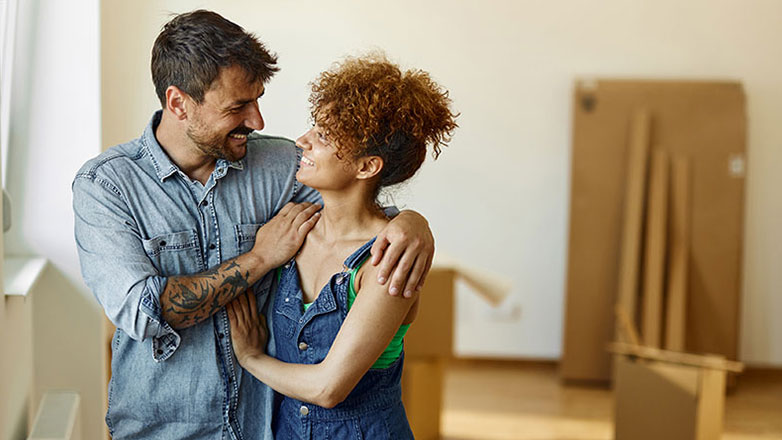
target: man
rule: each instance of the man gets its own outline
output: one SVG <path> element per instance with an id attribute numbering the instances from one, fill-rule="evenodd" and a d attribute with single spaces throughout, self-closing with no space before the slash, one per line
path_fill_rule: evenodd
<path id="1" fill-rule="evenodd" d="M 73 182 L 76 237 L 84 279 L 118 329 L 112 342 L 112 376 L 106 422 L 114 439 L 154 438 L 159 439 L 270 439 L 271 391 L 239 367 L 232 352 L 228 319 L 223 306 L 242 292 L 252 288 L 261 303 L 266 299 L 272 279 L 267 273 L 291 259 L 318 218 L 318 194 L 294 180 L 301 155 L 290 140 L 256 134 L 265 126 L 257 104 L 276 68 L 276 60 L 253 35 L 213 12 L 196 11 L 174 17 L 162 30 L 152 49 L 152 75 L 161 106 L 140 138 L 112 148 L 84 164 Z M 373 260 L 376 265 L 382 256 L 379 282 L 390 284 L 389 293 L 411 295 L 423 281 L 433 253 L 433 241 L 425 220 L 418 213 L 402 212 L 380 236 Z"/>

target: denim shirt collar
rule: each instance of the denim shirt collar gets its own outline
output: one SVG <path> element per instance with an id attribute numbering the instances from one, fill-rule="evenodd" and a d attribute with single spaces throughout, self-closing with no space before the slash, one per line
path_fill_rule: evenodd
<path id="1" fill-rule="evenodd" d="M 155 136 L 155 131 L 161 121 L 162 115 L 162 110 L 157 110 L 153 115 L 144 132 L 141 138 L 142 146 L 148 151 L 157 175 L 161 182 L 172 175 L 181 172 L 180 168 L 174 164 L 158 142 Z M 244 159 L 232 162 L 222 158 L 217 160 L 213 174 L 215 180 L 223 177 L 227 172 L 228 167 L 239 170 L 244 170 Z"/>

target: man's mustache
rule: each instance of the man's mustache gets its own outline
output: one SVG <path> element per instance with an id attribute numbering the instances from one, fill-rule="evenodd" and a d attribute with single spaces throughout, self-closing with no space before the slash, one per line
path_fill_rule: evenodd
<path id="1" fill-rule="evenodd" d="M 230 132 L 229 134 L 247 135 L 254 131 L 253 129 L 246 127 L 242 126 L 235 129 Z"/>

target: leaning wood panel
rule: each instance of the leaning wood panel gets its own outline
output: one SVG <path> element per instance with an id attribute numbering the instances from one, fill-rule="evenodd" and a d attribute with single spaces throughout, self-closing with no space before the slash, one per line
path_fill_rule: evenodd
<path id="1" fill-rule="evenodd" d="M 565 380 L 588 381 L 605 381 L 609 380 L 610 358 L 602 348 L 615 336 L 612 309 L 615 303 L 618 271 L 616 265 L 606 265 L 606 261 L 618 261 L 618 234 L 622 226 L 622 211 L 619 202 L 623 198 L 622 183 L 625 177 L 627 158 L 624 152 L 629 138 L 629 114 L 622 109 L 605 112 L 595 107 L 592 89 L 587 85 L 579 84 L 576 90 L 573 103 L 574 133 L 572 151 L 570 216 L 568 255 L 567 294 L 565 309 L 565 323 L 561 375 Z"/>
<path id="2" fill-rule="evenodd" d="M 665 349 L 684 352 L 685 346 L 685 336 L 687 293 L 687 282 L 689 251 L 689 226 L 690 208 L 688 160 L 684 157 L 679 156 L 672 159 L 670 202 L 669 229 L 669 253 L 668 276 L 666 302 Z"/>
<path id="3" fill-rule="evenodd" d="M 642 298 L 643 307 L 642 314 L 642 335 L 644 343 L 650 347 L 661 348 L 663 292 L 666 248 L 669 166 L 669 160 L 667 152 L 663 150 L 657 150 L 653 152 L 650 174 L 645 243 L 644 280 Z"/>
<path id="4" fill-rule="evenodd" d="M 621 240 L 618 287 L 618 306 L 624 310 L 625 315 L 632 323 L 636 323 L 639 272 L 640 262 L 641 242 L 648 164 L 651 118 L 649 112 L 645 109 L 637 109 L 633 114 L 631 123 L 629 149 L 629 159 L 627 165 L 627 183 L 625 188 L 623 230 Z M 616 333 L 618 340 L 625 341 L 624 334 L 618 327 Z"/>
<path id="5" fill-rule="evenodd" d="M 650 143 L 661 146 L 671 154 L 684 154 L 690 159 L 691 185 L 691 248 L 688 272 L 688 304 L 686 318 L 686 351 L 720 353 L 732 360 L 737 357 L 740 300 L 744 191 L 744 178 L 740 161 L 744 156 L 746 139 L 745 100 L 741 84 L 731 82 L 598 80 L 577 84 L 573 98 L 573 114 L 569 241 L 565 310 L 565 325 L 561 371 L 563 379 L 602 381 L 610 380 L 610 356 L 602 349 L 614 336 L 613 308 L 616 303 L 622 231 L 624 190 L 627 180 L 629 121 L 633 111 L 640 107 L 647 108 L 654 117 Z"/>

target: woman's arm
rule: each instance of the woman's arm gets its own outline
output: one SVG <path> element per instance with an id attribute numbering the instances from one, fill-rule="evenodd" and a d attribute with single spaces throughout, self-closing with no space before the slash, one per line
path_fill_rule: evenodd
<path id="1" fill-rule="evenodd" d="M 361 289 L 324 361 L 318 364 L 293 364 L 280 361 L 265 354 L 263 348 L 266 342 L 266 333 L 258 317 L 254 296 L 242 296 L 228 305 L 228 310 L 235 353 L 241 365 L 257 378 L 279 392 L 290 397 L 328 408 L 333 407 L 344 400 L 389 344 L 416 300 L 387 294 L 384 287 L 374 282 L 366 282 L 361 285 Z M 366 264 L 363 276 L 372 281 L 377 275 L 377 268 Z"/>

